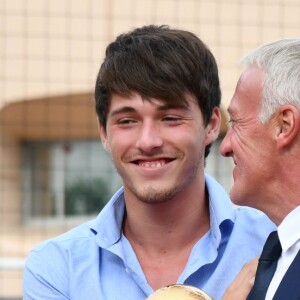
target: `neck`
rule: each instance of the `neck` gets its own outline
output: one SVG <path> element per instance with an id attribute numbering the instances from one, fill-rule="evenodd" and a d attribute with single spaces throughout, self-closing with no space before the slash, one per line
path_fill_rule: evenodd
<path id="1" fill-rule="evenodd" d="M 262 211 L 278 226 L 290 212 L 300 205 L 300 192 L 299 185 L 296 174 L 292 175 L 288 174 L 279 178 L 274 178 L 271 183 L 264 184 L 264 191 L 263 196 L 257 196 L 256 200 L 257 205 L 256 208 Z M 258 201 L 257 199 L 263 199 L 263 201 Z"/>
<path id="2" fill-rule="evenodd" d="M 171 199 L 167 202 L 158 204 L 136 203 L 134 207 L 126 202 L 127 210 L 127 214 L 124 223 L 124 234 L 132 244 L 133 248 L 140 247 L 145 251 L 149 252 L 158 252 L 162 250 L 171 249 L 175 251 L 189 245 L 193 244 L 209 230 L 209 214 L 208 203 L 204 191 L 201 196 L 198 194 L 191 196 L 179 197 Z"/>
<path id="3" fill-rule="evenodd" d="M 300 134 L 296 143 L 285 151 L 281 156 L 274 157 L 276 169 L 272 178 L 274 180 L 267 187 L 269 191 L 264 194 L 269 198 L 262 200 L 269 205 L 264 211 L 273 222 L 278 226 L 290 212 L 300 205 L 300 194 L 299 177 L 300 159 L 299 161 L 300 153 Z"/>
<path id="4" fill-rule="evenodd" d="M 124 223 L 123 230 L 135 253 L 150 286 L 155 289 L 177 282 L 180 275 L 183 271 L 189 258 L 192 249 L 194 245 L 209 229 L 209 213 L 207 197 L 206 197 L 203 184 L 202 192 L 192 193 L 185 190 L 184 195 L 179 195 L 164 203 L 154 204 L 144 203 L 136 199 L 129 199 L 125 197 L 127 213 Z"/>

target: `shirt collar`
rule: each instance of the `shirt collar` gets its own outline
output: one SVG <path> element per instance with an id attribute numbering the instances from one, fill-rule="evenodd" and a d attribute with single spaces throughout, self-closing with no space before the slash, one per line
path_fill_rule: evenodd
<path id="1" fill-rule="evenodd" d="M 282 222 L 278 227 L 278 233 L 283 252 L 285 252 L 286 251 L 300 239 L 300 233 L 299 229 L 300 225 L 300 206 L 296 208 L 287 215 Z"/>
<path id="2" fill-rule="evenodd" d="M 125 210 L 124 191 L 123 187 L 116 192 L 110 200 L 101 211 L 97 217 L 97 218 L 90 222 L 90 227 L 91 231 L 96 235 L 97 235 L 96 239 L 99 246 L 106 249 L 119 241 L 121 237 L 122 233 L 122 226 Z"/>
<path id="3" fill-rule="evenodd" d="M 90 222 L 90 229 L 97 237 L 98 245 L 103 248 L 107 248 L 118 242 L 120 240 L 122 233 L 122 226 L 125 210 L 124 191 L 121 187 L 102 210 L 96 219 Z M 215 248 L 218 248 L 222 237 L 222 231 L 226 232 L 226 234 L 231 230 L 234 222 L 235 214 L 233 205 L 222 186 L 214 179 L 210 176 L 206 174 L 205 179 L 209 197 L 210 226 L 212 241 Z"/>
<path id="4" fill-rule="evenodd" d="M 232 229 L 235 218 L 235 212 L 234 207 L 230 199 L 224 189 L 215 179 L 210 176 L 205 174 L 206 187 L 208 191 L 209 199 L 210 221 L 212 242 L 213 242 L 215 248 L 218 248 L 221 241 L 222 235 L 223 233 L 227 235 Z"/>

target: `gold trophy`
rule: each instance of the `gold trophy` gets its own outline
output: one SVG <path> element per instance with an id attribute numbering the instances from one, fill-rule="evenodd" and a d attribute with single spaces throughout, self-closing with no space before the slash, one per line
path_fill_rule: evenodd
<path id="1" fill-rule="evenodd" d="M 206 293 L 199 289 L 195 287 L 187 285 L 179 284 L 175 284 L 164 287 L 163 287 L 157 290 L 149 296 L 146 300 L 200 300 L 211 300 L 213 299 L 206 294 Z"/>

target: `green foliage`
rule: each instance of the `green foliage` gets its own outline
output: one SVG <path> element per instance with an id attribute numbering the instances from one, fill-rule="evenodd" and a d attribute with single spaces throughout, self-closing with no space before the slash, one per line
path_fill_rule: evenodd
<path id="1" fill-rule="evenodd" d="M 83 215 L 96 214 L 102 209 L 109 199 L 109 190 L 106 183 L 101 179 L 88 179 L 80 178 L 70 184 L 66 186 L 65 193 L 65 215 Z"/>

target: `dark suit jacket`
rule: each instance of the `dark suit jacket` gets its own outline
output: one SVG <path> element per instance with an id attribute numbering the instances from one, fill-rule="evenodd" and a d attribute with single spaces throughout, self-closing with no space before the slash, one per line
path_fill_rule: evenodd
<path id="1" fill-rule="evenodd" d="M 299 251 L 283 278 L 274 296 L 273 300 L 300 300 L 300 251 Z"/>

